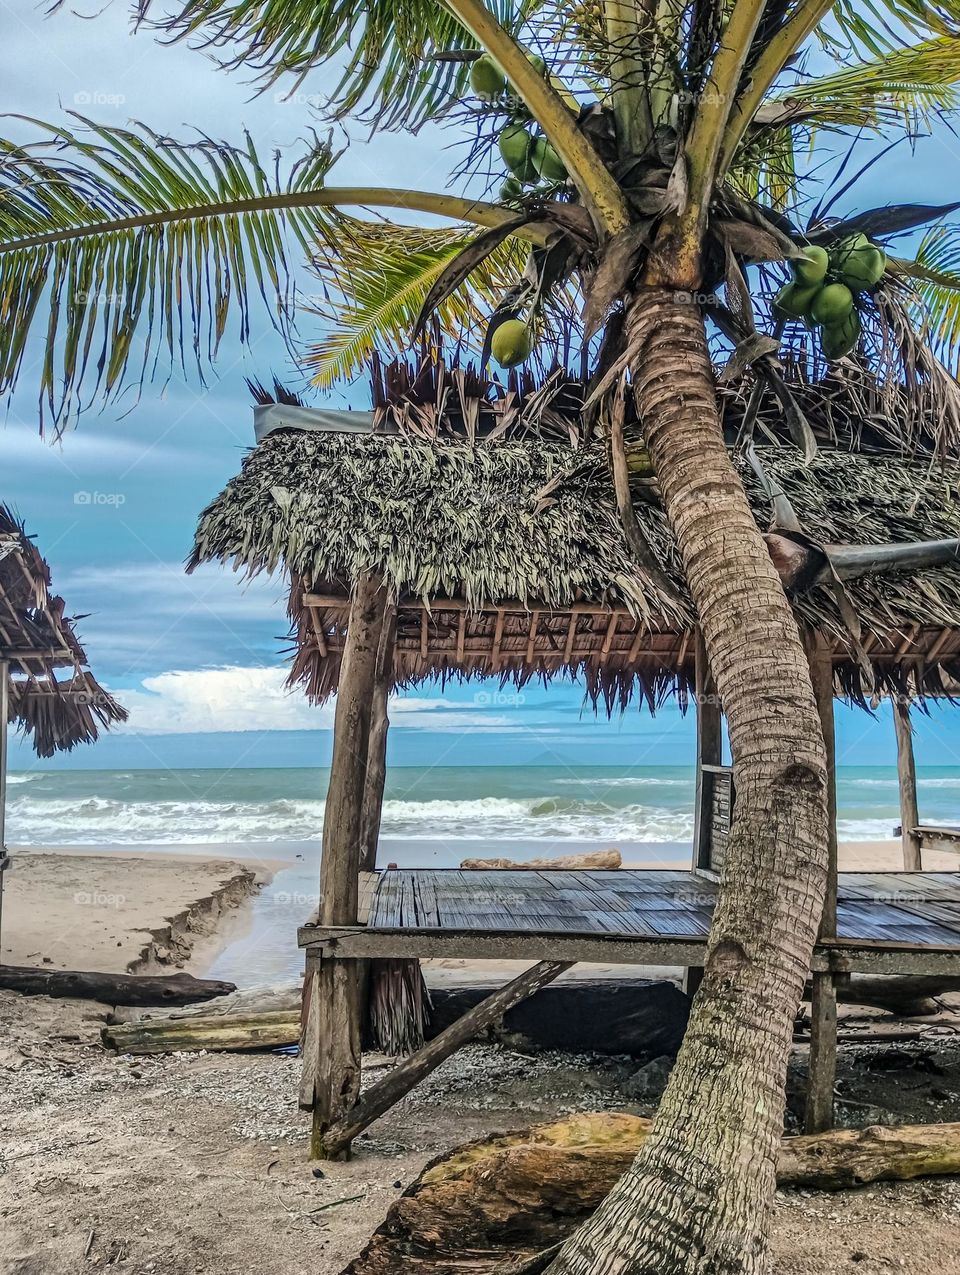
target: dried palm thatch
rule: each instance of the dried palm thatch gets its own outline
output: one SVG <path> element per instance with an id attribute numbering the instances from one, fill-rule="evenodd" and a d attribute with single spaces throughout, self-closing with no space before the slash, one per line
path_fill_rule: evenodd
<path id="1" fill-rule="evenodd" d="M 409 1054 L 423 1045 L 432 1010 L 432 1003 L 419 960 L 406 958 L 385 958 L 370 961 L 368 997 L 366 1007 L 366 1026 L 370 1047 L 391 1056 Z"/>
<path id="2" fill-rule="evenodd" d="M 73 622 L 64 615 L 64 600 L 51 594 L 50 568 L 9 508 L 0 504 L 0 659 L 10 662 L 9 719 L 30 738 L 37 753 L 43 757 L 97 739 L 100 730 L 127 719 L 127 713 L 86 668 L 86 657 L 73 629 Z M 71 669 L 70 676 L 62 680 L 57 677 L 57 669 Z"/>
<path id="3" fill-rule="evenodd" d="M 692 680 L 694 618 L 673 540 L 659 506 L 643 501 L 642 479 L 636 493 L 638 518 L 668 587 L 642 570 L 627 548 L 613 497 L 603 443 L 572 445 L 556 438 L 499 436 L 476 439 L 282 430 L 270 435 L 249 454 L 240 473 L 200 517 L 191 564 L 218 559 L 252 574 L 282 568 L 291 575 L 290 613 L 295 646 L 291 680 L 319 702 L 336 689 L 346 620 L 345 599 L 363 571 L 381 572 L 399 604 L 394 684 L 483 675 L 520 685 L 532 677 L 583 676 L 592 702 L 622 708 L 638 690 L 653 708 L 674 691 L 684 696 Z M 823 449 L 808 467 L 791 448 L 761 447 L 764 468 L 785 490 L 803 527 L 819 541 L 835 544 L 910 542 L 960 536 L 957 481 L 929 462 L 881 452 L 847 452 L 836 446 Z M 878 689 L 940 694 L 960 672 L 960 564 L 862 578 L 846 585 Z M 833 590 L 818 583 L 793 599 L 799 620 L 834 639 L 839 688 L 858 699 L 868 692 Z M 738 463 L 760 527 L 771 525 L 772 502 L 746 460 Z"/>

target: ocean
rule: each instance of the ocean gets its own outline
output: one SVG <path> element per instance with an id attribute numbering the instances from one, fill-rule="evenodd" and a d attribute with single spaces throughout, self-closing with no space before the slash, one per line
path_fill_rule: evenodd
<path id="1" fill-rule="evenodd" d="M 314 768 L 232 769 L 83 771 L 34 770 L 9 776 L 7 838 L 10 846 L 133 847 L 238 858 L 270 868 L 273 878 L 255 899 L 245 924 L 204 972 L 248 986 L 292 982 L 303 967 L 295 930 L 316 905 L 327 770 Z M 380 842 L 379 865 L 456 867 L 462 858 L 505 856 L 518 860 L 609 847 L 619 847 L 626 862 L 651 866 L 687 863 L 693 823 L 694 776 L 693 767 L 435 767 L 393 767 L 388 774 Z M 838 825 L 841 841 L 890 840 L 899 817 L 896 771 L 893 767 L 841 767 L 838 771 Z M 917 775 L 923 822 L 956 823 L 960 817 L 960 767 L 920 767 Z"/>
<path id="2" fill-rule="evenodd" d="M 694 776 L 692 767 L 433 767 L 393 767 L 388 774 L 381 835 L 406 854 L 422 854 L 424 865 L 450 857 L 454 867 L 463 841 L 498 842 L 506 855 L 514 842 L 628 844 L 688 843 L 692 832 Z M 83 771 L 37 770 L 12 774 L 9 779 L 7 838 L 12 845 L 71 846 L 124 845 L 212 845 L 315 840 L 321 836 L 328 771 L 314 768 L 258 769 L 218 769 Z M 840 840 L 889 839 L 899 818 L 896 772 L 892 767 L 841 767 L 837 773 Z M 921 767 L 917 774 L 924 822 L 956 822 L 960 817 L 960 767 Z"/>

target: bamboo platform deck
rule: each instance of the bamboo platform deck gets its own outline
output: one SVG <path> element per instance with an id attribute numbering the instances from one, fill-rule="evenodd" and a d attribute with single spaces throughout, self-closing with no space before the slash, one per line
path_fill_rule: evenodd
<path id="1" fill-rule="evenodd" d="M 471 871 L 424 869 L 383 871 L 372 892 L 367 882 L 369 905 L 366 925 L 321 927 L 310 923 L 299 930 L 300 946 L 328 950 L 342 957 L 431 957 L 544 959 L 684 966 L 701 964 L 717 889 L 712 877 L 693 871 L 622 870 L 618 871 Z M 842 873 L 839 878 L 837 938 L 818 945 L 812 968 L 816 971 L 892 973 L 960 973 L 960 873 Z"/>

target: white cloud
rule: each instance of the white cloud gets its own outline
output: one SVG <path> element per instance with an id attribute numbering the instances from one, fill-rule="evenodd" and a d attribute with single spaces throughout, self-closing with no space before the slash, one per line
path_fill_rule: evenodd
<path id="1" fill-rule="evenodd" d="M 331 730 L 335 711 L 333 700 L 322 707 L 311 706 L 301 692 L 285 689 L 286 670 L 274 667 L 231 667 L 205 670 L 175 670 L 145 678 L 136 689 L 115 692 L 131 716 L 123 731 L 136 734 L 210 733 L 214 732 Z M 499 713 L 491 713 L 482 698 L 476 705 L 410 695 L 393 697 L 389 709 L 392 722 L 401 727 L 457 732 L 482 729 L 508 730 L 519 729 L 519 723 Z"/>

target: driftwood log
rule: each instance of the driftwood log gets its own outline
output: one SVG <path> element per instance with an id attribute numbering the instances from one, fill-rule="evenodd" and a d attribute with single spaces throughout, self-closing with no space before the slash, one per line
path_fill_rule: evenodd
<path id="1" fill-rule="evenodd" d="M 505 857 L 491 858 L 469 858 L 462 861 L 459 868 L 467 870 L 615 870 L 622 867 L 622 859 L 619 850 L 611 849 L 603 851 L 587 852 L 573 855 L 538 858 L 525 861 L 515 861 Z"/>
<path id="2" fill-rule="evenodd" d="M 672 982 L 594 980 L 578 980 L 556 986 L 541 987 L 537 994 L 477 1029 L 489 1037 L 532 1050 L 560 1048 L 631 1055 L 644 1058 L 676 1054 L 685 1029 L 690 1002 Z M 252 997 L 245 993 L 185 1013 L 116 1023 L 102 1030 L 104 1044 L 123 1053 L 151 1054 L 198 1049 L 237 1051 L 264 1049 L 298 1043 L 301 1030 L 300 992 L 291 989 Z M 433 1010 L 426 1034 L 431 1041 L 496 992 L 498 987 L 473 985 L 432 990 Z"/>
<path id="3" fill-rule="evenodd" d="M 418 1179 L 391 1207 L 363 1253 L 345 1269 L 342 1275 L 487 1275 L 509 1260 L 522 1261 L 560 1242 L 595 1209 L 629 1165 L 648 1131 L 650 1121 L 621 1112 L 581 1115 L 514 1133 L 467 1144 L 428 1165 Z M 779 1184 L 837 1190 L 868 1182 L 960 1173 L 960 1124 L 920 1126 L 876 1127 L 783 1139 L 778 1172 Z"/>
<path id="4" fill-rule="evenodd" d="M 238 1052 L 276 1048 L 297 1043 L 300 1033 L 300 1011 L 278 1010 L 245 1015 L 241 1014 L 158 1018 L 109 1025 L 101 1029 L 101 1040 L 105 1046 L 122 1054 L 143 1055 L 199 1051 Z"/>
<path id="5" fill-rule="evenodd" d="M 486 1031 L 494 1039 L 532 1050 L 557 1048 L 631 1055 L 640 1058 L 675 1055 L 685 1030 L 689 1001 L 672 982 L 604 979 L 577 979 L 548 986 L 510 1011 Z M 104 1044 L 123 1053 L 148 1054 L 195 1050 L 249 1051 L 296 1044 L 301 1037 L 300 988 L 238 993 L 177 1014 L 117 1023 L 102 1031 Z M 837 989 L 840 1002 L 878 1007 L 900 1014 L 928 1013 L 938 1009 L 935 997 L 960 989 L 960 978 L 928 976 L 855 976 Z M 430 1040 L 497 990 L 494 985 L 466 985 L 431 989 L 433 1011 L 426 1035 Z M 110 1001 L 116 1004 L 154 1004 L 158 1001 Z M 175 979 L 157 978 L 154 982 L 173 985 Z"/>
<path id="6" fill-rule="evenodd" d="M 53 997 L 90 999 L 112 1005 L 158 1006 L 163 1005 L 179 1006 L 223 996 L 236 990 L 234 984 L 220 980 L 198 979 L 184 973 L 166 976 L 113 974 L 94 971 L 71 971 L 7 965 L 0 965 L 0 988 L 28 995 L 45 995 Z"/>

